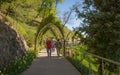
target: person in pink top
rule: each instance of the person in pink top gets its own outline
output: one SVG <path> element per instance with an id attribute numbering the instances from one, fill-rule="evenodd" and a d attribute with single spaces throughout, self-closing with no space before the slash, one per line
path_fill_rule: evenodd
<path id="1" fill-rule="evenodd" d="M 51 53 L 52 43 L 50 39 L 46 39 L 46 46 L 48 57 L 51 57 Z"/>

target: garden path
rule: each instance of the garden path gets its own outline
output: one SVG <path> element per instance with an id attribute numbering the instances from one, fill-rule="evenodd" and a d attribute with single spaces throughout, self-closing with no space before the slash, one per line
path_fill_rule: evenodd
<path id="1" fill-rule="evenodd" d="M 57 57 L 56 51 L 54 52 L 52 52 L 52 57 L 51 58 L 47 57 L 47 55 L 46 50 L 42 50 L 41 52 L 40 50 L 39 56 L 35 59 L 34 60 L 32 64 L 29 68 L 30 69 L 28 69 L 21 74 L 22 75 L 81 75 L 79 71 L 67 60 L 61 55 L 60 57 Z"/>

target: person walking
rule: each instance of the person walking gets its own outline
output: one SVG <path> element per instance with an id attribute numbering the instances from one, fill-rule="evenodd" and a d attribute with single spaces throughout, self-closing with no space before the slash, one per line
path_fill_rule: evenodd
<path id="1" fill-rule="evenodd" d="M 46 46 L 48 57 L 51 57 L 51 53 L 52 43 L 50 39 L 46 39 Z"/>
<path id="2" fill-rule="evenodd" d="M 56 43 L 56 45 L 57 55 L 60 56 L 60 49 L 62 48 L 62 44 L 60 40 L 58 39 Z"/>
<path id="3" fill-rule="evenodd" d="M 52 39 L 52 52 L 55 52 L 56 48 L 56 39 Z"/>

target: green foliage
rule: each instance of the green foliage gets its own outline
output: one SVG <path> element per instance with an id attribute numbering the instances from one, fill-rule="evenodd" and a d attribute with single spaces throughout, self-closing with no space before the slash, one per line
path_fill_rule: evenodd
<path id="1" fill-rule="evenodd" d="M 36 31 L 36 27 L 34 27 L 30 26 L 25 23 L 20 23 L 22 22 L 17 21 L 9 16 L 7 16 L 7 17 L 13 25 L 15 29 L 16 29 L 19 34 L 23 35 L 26 41 L 28 46 L 31 47 L 33 47 L 34 42 L 34 38 Z"/>
<path id="2" fill-rule="evenodd" d="M 95 62 L 94 58 L 85 54 L 84 51 L 87 50 L 86 46 L 85 46 L 81 44 L 80 46 L 75 46 L 72 51 L 74 54 L 74 56 L 73 57 L 69 56 L 67 56 L 67 58 L 78 70 L 78 72 L 79 70 L 82 75 L 90 75 L 91 71 L 90 73 L 91 69 L 94 73 L 97 73 L 97 68 L 99 67 L 95 64 L 93 63 Z M 89 61 L 92 61 L 90 62 L 91 66 L 91 68 L 89 65 Z"/>
<path id="3" fill-rule="evenodd" d="M 9 3 L 13 1 L 14 0 L 0 0 L 0 7 L 3 3 L 8 2 L 9 2 Z"/>
<path id="4" fill-rule="evenodd" d="M 85 8 L 89 10 L 85 15 L 89 15 L 88 16 L 83 18 L 87 19 L 87 25 L 84 25 L 84 27 L 82 29 L 87 35 L 85 39 L 83 40 L 85 40 L 85 44 L 87 44 L 88 45 L 90 50 L 96 54 L 102 56 L 116 61 L 120 61 L 119 58 L 120 56 L 118 55 L 120 52 L 120 47 L 119 49 L 120 43 L 120 38 L 119 40 L 120 36 L 119 37 L 120 33 L 120 25 L 119 27 L 120 22 L 119 18 L 120 18 L 119 16 L 120 14 L 118 13 L 120 10 L 119 11 L 120 6 L 119 8 L 120 1 L 118 0 L 117 0 L 117 4 L 115 0 L 111 0 L 109 1 L 105 0 L 97 1 L 99 0 L 94 0 L 95 5 L 93 5 L 94 7 L 94 9 L 89 9 L 92 7 Z M 86 5 L 89 5 L 89 3 L 87 4 L 86 2 Z M 113 54 L 114 52 L 114 56 Z"/>
<path id="5" fill-rule="evenodd" d="M 84 42 L 88 47 L 89 51 L 90 52 L 95 54 L 112 60 L 117 61 L 119 62 L 120 60 L 120 47 L 119 49 L 120 45 L 120 15 L 119 17 L 120 13 L 119 14 L 120 10 L 119 4 L 120 6 L 120 0 L 108 0 L 110 1 L 106 0 L 85 0 L 84 3 L 84 7 L 82 12 L 78 9 L 75 11 L 80 11 L 78 12 L 77 12 L 79 16 L 77 17 L 82 18 L 84 19 L 82 19 L 83 21 L 82 25 L 83 25 L 80 29 L 80 31 L 84 33 L 85 34 L 85 38 L 83 38 Z M 113 67 L 115 65 L 109 65 L 109 68 L 105 68 L 110 71 L 115 71 L 113 72 L 116 73 L 116 71 L 112 69 L 116 69 L 117 68 Z M 112 72 L 108 74 L 113 74 Z M 110 66 L 111 68 L 111 70 L 110 70 Z M 101 64 L 100 61 L 99 63 Z M 82 14 L 82 17 L 81 15 Z"/>
<path id="6" fill-rule="evenodd" d="M 82 64 L 81 65 L 80 61 L 67 56 L 66 58 L 76 67 L 76 70 L 77 68 L 79 72 L 83 75 L 89 75 L 89 69 Z"/>
<path id="7" fill-rule="evenodd" d="M 1 74 L 6 75 L 20 75 L 20 73 L 27 69 L 31 64 L 33 60 L 36 56 L 35 52 L 33 51 L 27 51 L 25 55 L 19 58 L 20 57 L 16 57 L 13 61 L 12 59 L 11 62 L 7 65 L 5 65 L 7 66 L 2 69 L 0 69 L 0 75 L 3 75 Z"/>
<path id="8" fill-rule="evenodd" d="M 22 35 L 25 37 L 27 44 L 29 47 L 33 47 L 34 43 L 34 40 L 36 31 L 36 27 L 33 27 L 26 24 L 21 24 L 21 26 L 26 30 L 24 31 L 28 34 Z"/>
<path id="9" fill-rule="evenodd" d="M 54 14 L 50 14 L 45 18 L 44 18 L 38 27 L 35 39 L 35 49 L 36 51 L 36 47 L 38 40 L 37 42 L 38 38 L 39 37 L 43 37 L 48 31 L 52 31 L 50 32 L 54 35 L 53 36 L 57 37 L 57 35 L 61 37 L 62 37 L 64 33 L 63 32 L 63 27 L 60 20 L 58 20 L 58 19 Z M 59 35 L 56 33 L 61 33 Z"/>
<path id="10" fill-rule="evenodd" d="M 25 22 L 27 23 L 35 18 L 37 14 L 37 9 L 39 6 L 39 0 L 34 0 L 36 1 L 32 0 L 27 1 L 25 0 L 13 0 L 15 1 L 7 2 L 7 1 L 2 4 L 0 9 L 2 13 L 3 13 L 10 16 L 15 19 L 20 21 Z"/>
<path id="11" fill-rule="evenodd" d="M 39 7 L 37 11 L 39 12 L 38 15 L 39 17 L 43 18 L 43 19 L 47 17 L 51 14 L 57 15 L 56 14 L 56 6 L 58 3 L 62 3 L 64 0 L 41 0 L 40 3 Z"/>
<path id="12" fill-rule="evenodd" d="M 6 1 L 8 0 L 2 1 L 4 0 L 0 1 L 2 2 L 1 4 L 0 11 L 4 14 L 10 17 L 10 22 L 11 20 L 13 24 L 17 31 L 24 36 L 26 40 L 28 45 L 30 46 L 28 47 L 32 47 L 34 42 L 35 35 L 38 34 L 40 25 L 42 27 L 43 27 L 48 24 L 50 25 L 50 23 L 52 24 L 55 20 L 55 18 L 54 17 L 50 17 L 51 14 L 53 14 L 57 19 L 56 14 L 56 5 L 61 2 L 65 0 L 28 0 L 30 1 L 24 0 L 10 0 Z M 50 27 L 47 28 L 43 30 L 41 35 L 42 35 L 46 33 L 48 29 L 49 30 L 51 31 L 54 37 L 56 35 L 54 34 L 58 34 L 52 31 L 55 31 L 55 29 L 50 26 Z M 35 27 L 30 27 L 26 25 L 34 26 L 38 25 L 38 30 L 37 32 L 36 34 L 36 29 L 37 30 Z M 43 37 L 41 36 L 41 38 L 37 41 L 41 41 Z M 52 22 L 49 21 L 53 20 L 52 21 Z M 42 25 L 41 23 L 42 21 Z"/>

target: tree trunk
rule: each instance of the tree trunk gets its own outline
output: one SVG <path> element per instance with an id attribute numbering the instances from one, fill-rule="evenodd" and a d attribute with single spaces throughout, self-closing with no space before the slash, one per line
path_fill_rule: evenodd
<path id="1" fill-rule="evenodd" d="M 35 38 L 35 42 L 34 47 L 35 52 L 37 52 L 37 35 Z"/>

